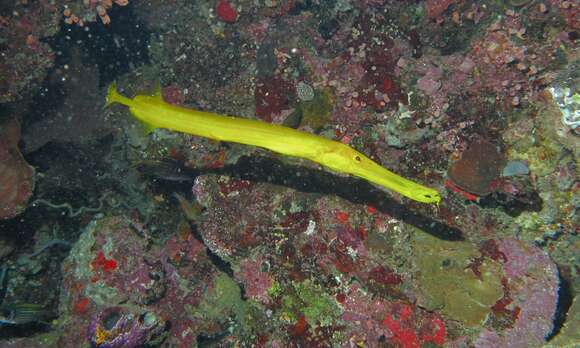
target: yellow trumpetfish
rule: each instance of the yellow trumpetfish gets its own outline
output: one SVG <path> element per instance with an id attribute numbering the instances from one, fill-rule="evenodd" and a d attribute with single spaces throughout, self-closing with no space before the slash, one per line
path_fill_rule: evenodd
<path id="1" fill-rule="evenodd" d="M 395 174 L 349 146 L 342 143 L 295 129 L 254 120 L 227 116 L 175 106 L 164 102 L 160 94 L 151 95 L 138 95 L 131 99 L 118 93 L 114 83 L 109 86 L 106 104 L 118 103 L 128 106 L 131 113 L 150 129 L 162 128 L 217 140 L 244 144 L 261 147 L 281 154 L 303 158 L 316 162 L 334 171 L 360 177 L 378 185 L 397 192 L 409 198 L 420 202 L 438 204 L 441 199 L 438 191 L 421 185 Z"/>

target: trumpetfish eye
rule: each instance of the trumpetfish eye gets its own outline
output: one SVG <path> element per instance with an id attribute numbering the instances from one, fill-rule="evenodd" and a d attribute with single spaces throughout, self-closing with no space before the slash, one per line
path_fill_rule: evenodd
<path id="1" fill-rule="evenodd" d="M 358 162 L 361 162 L 361 157 L 357 155 L 357 157 L 356 155 L 354 159 Z"/>

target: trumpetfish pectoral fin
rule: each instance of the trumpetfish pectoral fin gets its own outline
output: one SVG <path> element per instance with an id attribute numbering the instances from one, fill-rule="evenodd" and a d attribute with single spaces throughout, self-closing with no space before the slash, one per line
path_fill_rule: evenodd
<path id="1" fill-rule="evenodd" d="M 154 126 L 146 122 L 139 120 L 140 125 L 141 123 L 142 129 L 145 135 L 150 135 L 157 127 Z"/>

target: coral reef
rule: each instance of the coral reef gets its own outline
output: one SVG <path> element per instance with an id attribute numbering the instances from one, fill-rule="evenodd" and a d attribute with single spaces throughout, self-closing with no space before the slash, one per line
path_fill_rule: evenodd
<path id="1" fill-rule="evenodd" d="M 1 322 L 1 347 L 404 347 L 563 347 L 578 342 L 578 216 L 580 209 L 578 99 L 578 3 L 564 0 L 527 1 L 263 0 L 33 0 L 1 3 L 0 16 L 0 308 L 42 308 L 27 317 L 27 324 Z M 114 80 L 127 97 L 159 92 L 172 105 L 280 124 L 347 144 L 398 174 L 438 190 L 443 198 L 438 206 L 421 205 L 383 191 L 368 182 L 323 171 L 313 163 L 266 152 L 258 148 L 208 140 L 166 130 L 145 131 L 120 105 L 103 109 L 105 86 Z"/>
<path id="2" fill-rule="evenodd" d="M 83 233 L 63 266 L 67 271 L 63 283 L 61 310 L 68 315 L 60 323 L 67 334 L 58 338 L 61 347 L 74 347 L 76 342 L 91 342 L 104 347 L 134 347 L 163 341 L 167 344 L 190 344 L 202 333 L 209 335 L 220 330 L 221 324 L 231 306 L 227 291 L 233 285 L 240 295 L 236 284 L 219 273 L 207 258 L 203 245 L 190 235 L 174 236 L 163 245 L 148 250 L 146 237 L 138 234 L 139 222 L 117 217 L 112 217 L 104 220 L 91 222 Z M 72 330 L 80 323 L 85 326 L 87 330 Z M 184 287 L 188 282 L 198 283 L 196 287 Z M 205 285 L 208 280 L 215 286 L 207 290 Z M 212 308 L 211 314 L 202 308 Z M 89 332 L 88 340 L 82 333 Z"/>
<path id="3" fill-rule="evenodd" d="M 512 240 L 499 241 L 489 240 L 478 246 L 468 242 L 444 242 L 414 230 L 413 244 L 398 250 L 388 242 L 411 231 L 395 219 L 380 215 L 370 220 L 364 207 L 352 206 L 343 201 L 294 192 L 264 185 L 248 185 L 225 177 L 198 178 L 194 190 L 209 215 L 202 219 L 200 231 L 206 245 L 215 253 L 232 264 L 249 297 L 293 323 L 290 333 L 299 337 L 312 330 L 336 330 L 336 325 L 343 326 L 341 332 L 351 334 L 342 339 L 360 340 L 369 346 L 377 345 L 379 336 L 384 335 L 394 343 L 410 347 L 421 342 L 443 343 L 447 339 L 445 318 L 452 318 L 461 323 L 461 327 L 454 327 L 452 340 L 473 340 L 477 342 L 487 338 L 492 329 L 512 335 L 509 342 L 524 346 L 515 335 L 526 336 L 525 330 L 531 330 L 522 315 L 537 315 L 537 323 L 551 323 L 557 299 L 558 272 L 545 253 L 533 246 Z M 539 308 L 531 298 L 519 294 L 542 289 L 543 307 Z M 396 270 L 406 263 L 413 265 L 417 274 L 401 275 Z M 538 342 L 553 329 L 550 324 L 528 340 Z M 442 317 L 432 317 L 418 308 L 437 310 Z M 278 207 L 288 206 L 296 212 L 275 209 L 269 214 L 274 201 Z M 259 253 L 263 245 L 270 245 L 267 258 Z M 359 285 L 349 288 L 348 277 L 354 277 Z M 353 322 L 364 322 L 369 326 L 362 331 Z M 471 336 L 469 328 L 481 332 L 481 337 Z M 550 270 L 540 277 L 533 274 L 542 269 Z M 343 344 L 333 339 L 321 345 Z M 366 297 L 367 292 L 374 293 L 374 301 Z M 278 299 L 282 302 L 280 308 L 274 307 Z M 410 304 L 409 299 L 414 299 L 419 307 Z"/>

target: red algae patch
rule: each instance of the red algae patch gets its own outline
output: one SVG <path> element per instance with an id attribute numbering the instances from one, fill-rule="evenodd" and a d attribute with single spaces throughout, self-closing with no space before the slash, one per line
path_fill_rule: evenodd
<path id="1" fill-rule="evenodd" d="M 236 10 L 229 1 L 225 0 L 220 0 L 222 1 L 219 1 L 216 7 L 216 11 L 219 18 L 223 21 L 227 23 L 233 23 L 237 20 L 238 14 Z"/>

